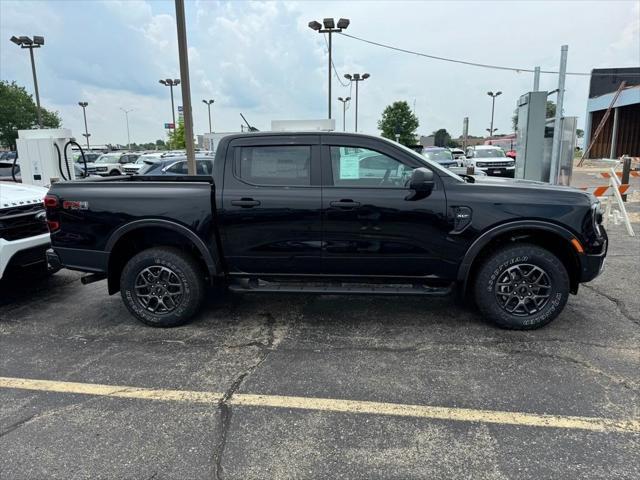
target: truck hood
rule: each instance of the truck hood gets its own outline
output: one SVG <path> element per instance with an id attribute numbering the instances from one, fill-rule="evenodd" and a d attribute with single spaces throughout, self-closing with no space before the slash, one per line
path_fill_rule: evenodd
<path id="1" fill-rule="evenodd" d="M 554 185 L 544 182 L 529 180 L 498 177 L 486 176 L 474 176 L 475 184 L 483 185 L 500 186 L 515 188 L 522 187 L 520 188 L 547 190 L 553 190 L 557 191 L 574 192 L 580 194 L 589 196 L 590 194 L 574 187 L 559 185 Z"/>
<path id="2" fill-rule="evenodd" d="M 41 203 L 48 190 L 46 188 L 32 185 L 9 182 L 0 182 L 0 209 L 36 203 Z"/>

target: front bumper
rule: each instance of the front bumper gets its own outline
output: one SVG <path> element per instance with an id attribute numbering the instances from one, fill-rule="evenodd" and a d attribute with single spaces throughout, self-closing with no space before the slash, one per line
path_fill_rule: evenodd
<path id="1" fill-rule="evenodd" d="M 50 237 L 49 233 L 46 233 L 11 241 L 0 238 L 0 278 L 2 278 L 6 268 L 11 262 L 12 258 L 20 252 L 38 247 L 47 247 L 50 243 Z M 15 266 L 21 266 L 19 261 Z M 44 263 L 45 259 L 43 254 L 42 260 Z"/>
<path id="2" fill-rule="evenodd" d="M 475 168 L 483 171 L 488 175 L 506 175 L 513 176 L 515 172 L 515 166 L 511 166 L 503 167 L 504 166 L 496 167 L 486 166 L 480 167 L 476 166 Z"/>
<path id="3" fill-rule="evenodd" d="M 580 283 L 588 282 L 596 278 L 604 269 L 606 256 L 608 248 L 608 241 L 606 239 L 601 253 L 593 254 L 585 254 L 579 256 L 580 268 Z"/>

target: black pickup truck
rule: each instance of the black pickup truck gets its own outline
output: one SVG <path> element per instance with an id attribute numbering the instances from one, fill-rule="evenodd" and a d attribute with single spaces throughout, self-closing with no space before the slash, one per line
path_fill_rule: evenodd
<path id="1" fill-rule="evenodd" d="M 558 187 L 536 182 L 457 175 L 396 143 L 378 137 L 337 133 L 267 133 L 230 135 L 219 143 L 211 175 L 115 177 L 56 183 L 51 188 L 45 202 L 51 234 L 50 263 L 89 273 L 84 282 L 106 278 L 110 295 L 119 291 L 130 312 L 147 325 L 166 327 L 183 324 L 197 312 L 211 285 L 223 285 L 235 292 L 342 294 L 445 295 L 456 289 L 461 298 L 474 302 L 485 317 L 506 328 L 529 329 L 546 325 L 562 311 L 570 293 L 577 293 L 579 283 L 592 280 L 602 269 L 607 249 L 607 238 L 597 200 L 592 195 L 567 187 Z"/>

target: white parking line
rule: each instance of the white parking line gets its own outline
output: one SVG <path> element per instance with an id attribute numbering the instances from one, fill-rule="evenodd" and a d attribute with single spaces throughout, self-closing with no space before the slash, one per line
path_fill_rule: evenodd
<path id="1" fill-rule="evenodd" d="M 640 419 L 613 419 L 597 417 L 567 416 L 464 408 L 418 405 L 322 398 L 238 393 L 233 395 L 229 401 L 232 405 L 284 409 L 308 410 L 332 412 L 396 416 L 451 421 L 489 423 L 494 424 L 595 431 L 599 432 L 640 433 Z M 72 382 L 65 382 L 7 377 L 0 377 L 0 388 L 49 392 L 159 401 L 216 404 L 224 397 L 222 393 L 201 391 L 157 389 Z"/>

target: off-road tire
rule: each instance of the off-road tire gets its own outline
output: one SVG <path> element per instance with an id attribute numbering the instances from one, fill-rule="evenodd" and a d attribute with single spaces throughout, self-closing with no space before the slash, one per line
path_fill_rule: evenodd
<path id="1" fill-rule="evenodd" d="M 163 328 L 180 326 L 188 322 L 193 315 L 199 310 L 205 295 L 205 289 L 204 272 L 192 256 L 176 248 L 168 247 L 153 247 L 138 253 L 127 262 L 122 271 L 120 279 L 121 295 L 124 302 L 131 313 L 140 321 L 150 326 Z M 174 283 L 179 284 L 183 292 L 171 311 L 161 312 L 155 312 L 150 310 L 136 292 L 140 292 L 140 289 L 136 289 L 136 282 L 140 283 L 142 272 L 149 272 L 146 269 L 173 273 Z"/>
<path id="2" fill-rule="evenodd" d="M 477 306 L 484 317 L 504 328 L 519 330 L 526 330 L 539 328 L 549 323 L 561 313 L 568 299 L 570 287 L 569 276 L 563 263 L 550 251 L 532 244 L 519 243 L 500 248 L 484 260 L 477 273 L 473 287 L 474 298 Z M 548 289 L 532 288 L 529 281 L 513 280 L 513 275 L 520 278 L 519 269 L 526 271 L 531 265 L 547 274 Z M 533 303 L 537 297 L 537 293 L 548 292 L 548 300 L 538 308 Z M 527 304 L 518 303 L 524 311 L 517 314 L 508 312 L 506 308 L 511 308 L 522 298 Z M 513 295 L 513 288 L 522 288 L 523 296 Z M 511 294 L 501 294 L 509 289 L 511 289 Z M 504 280 L 511 285 L 505 287 Z M 506 298 L 510 299 L 505 308 Z M 529 308 L 534 311 L 528 313 Z"/>

